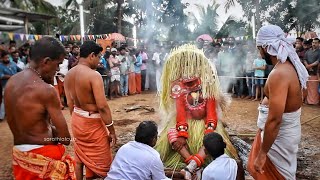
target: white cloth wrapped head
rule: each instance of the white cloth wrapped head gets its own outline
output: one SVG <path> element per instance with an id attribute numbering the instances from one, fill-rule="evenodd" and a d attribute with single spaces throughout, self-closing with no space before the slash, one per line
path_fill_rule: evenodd
<path id="1" fill-rule="evenodd" d="M 282 29 L 278 26 L 274 25 L 268 25 L 261 27 L 257 35 L 256 42 L 257 46 L 262 46 L 263 48 L 267 47 L 267 53 L 271 55 L 272 56 L 276 56 L 278 60 L 282 63 L 283 63 L 289 58 L 296 70 L 299 78 L 300 83 L 302 87 L 302 88 L 306 89 L 306 83 L 308 79 L 309 76 L 307 71 L 303 64 L 301 62 L 297 54 L 295 49 L 289 39 L 285 38 L 285 34 Z"/>

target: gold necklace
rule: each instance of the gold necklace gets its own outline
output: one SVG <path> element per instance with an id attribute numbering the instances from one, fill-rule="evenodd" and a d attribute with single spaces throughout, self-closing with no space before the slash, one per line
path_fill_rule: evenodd
<path id="1" fill-rule="evenodd" d="M 41 80 L 44 81 L 42 77 L 39 72 L 40 71 L 38 71 L 35 69 L 31 67 L 28 67 L 28 69 L 29 69 L 36 73 Z M 36 82 L 35 80 L 34 82 Z"/>

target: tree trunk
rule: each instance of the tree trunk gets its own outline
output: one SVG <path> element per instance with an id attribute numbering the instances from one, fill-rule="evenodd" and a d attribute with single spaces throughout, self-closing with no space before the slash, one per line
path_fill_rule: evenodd
<path id="1" fill-rule="evenodd" d="M 257 33 L 261 27 L 260 11 L 260 0 L 253 0 L 255 1 L 256 15 L 255 14 L 256 22 L 256 35 Z"/>
<path id="2" fill-rule="evenodd" d="M 118 0 L 117 3 L 117 32 L 121 34 L 122 30 L 122 22 L 123 10 L 122 6 L 123 2 L 123 0 Z"/>

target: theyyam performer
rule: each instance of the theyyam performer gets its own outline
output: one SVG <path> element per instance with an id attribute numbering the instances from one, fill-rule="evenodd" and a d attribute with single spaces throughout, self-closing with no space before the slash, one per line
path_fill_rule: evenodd
<path id="1" fill-rule="evenodd" d="M 218 114 L 225 113 L 228 102 L 227 97 L 222 93 L 215 67 L 209 61 L 205 56 L 202 50 L 193 45 L 187 44 L 172 50 L 164 66 L 161 80 L 162 87 L 162 91 L 160 95 L 160 109 L 162 113 L 162 120 L 161 124 L 163 129 L 160 135 L 156 148 L 159 152 L 162 160 L 167 168 L 180 169 L 189 176 L 195 173 L 199 180 L 201 176 L 201 169 L 207 165 L 211 160 L 205 153 L 202 141 L 205 134 L 212 132 L 216 132 L 221 134 L 227 146 L 226 150 L 226 154 L 233 158 L 238 159 L 237 153 L 230 141 L 228 135 L 219 119 Z"/>

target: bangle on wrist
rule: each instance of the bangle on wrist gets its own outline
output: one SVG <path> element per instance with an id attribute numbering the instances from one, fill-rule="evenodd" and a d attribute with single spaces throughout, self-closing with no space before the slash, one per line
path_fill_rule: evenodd
<path id="1" fill-rule="evenodd" d="M 111 123 L 107 125 L 107 124 L 104 126 L 108 127 L 112 126 L 114 122 L 112 121 Z"/>

